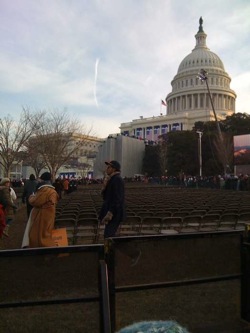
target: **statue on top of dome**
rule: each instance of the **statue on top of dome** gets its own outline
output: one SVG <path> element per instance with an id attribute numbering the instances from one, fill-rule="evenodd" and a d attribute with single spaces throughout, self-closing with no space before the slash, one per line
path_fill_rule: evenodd
<path id="1" fill-rule="evenodd" d="M 199 22 L 199 31 L 197 32 L 205 32 L 203 31 L 203 27 L 202 24 L 203 26 L 203 21 L 202 17 L 200 17 Z"/>

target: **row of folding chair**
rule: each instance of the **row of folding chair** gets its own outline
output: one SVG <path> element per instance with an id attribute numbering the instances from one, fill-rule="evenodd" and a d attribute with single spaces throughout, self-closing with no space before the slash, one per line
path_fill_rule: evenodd
<path id="1" fill-rule="evenodd" d="M 224 214 L 221 216 L 218 214 L 208 214 L 203 216 L 199 215 L 191 215 L 184 217 L 170 216 L 172 217 L 150 217 L 130 216 L 120 225 L 117 236 L 146 235 L 161 234 L 167 234 L 191 232 L 219 231 L 224 230 L 232 230 L 239 229 L 243 230 L 245 227 L 245 223 L 250 223 L 250 214 Z M 99 224 L 97 218 L 87 218 L 78 221 L 74 219 L 56 220 L 56 228 L 66 227 L 69 243 L 70 244 L 75 245 L 103 242 L 103 236 L 104 226 Z"/>
<path id="2" fill-rule="evenodd" d="M 250 213 L 234 214 L 228 214 L 226 213 L 221 215 L 217 214 L 193 215 L 188 215 L 183 217 L 179 216 L 171 216 L 165 217 L 157 216 L 148 216 L 144 217 L 138 216 L 127 216 L 126 220 L 121 224 L 117 236 L 131 235 L 145 235 L 163 233 L 188 232 L 229 230 L 234 229 L 244 229 L 246 223 L 250 223 Z M 55 226 L 59 228 L 64 227 L 66 228 L 70 245 L 71 244 L 83 244 L 87 242 L 95 243 L 103 239 L 103 233 L 104 227 L 99 225 L 97 217 L 88 217 L 80 219 L 69 218 L 57 219 Z"/>
<path id="3" fill-rule="evenodd" d="M 184 218 L 180 217 L 167 217 L 163 218 L 157 217 L 152 218 L 148 217 L 142 218 L 137 216 L 133 216 L 133 223 L 126 221 L 121 224 L 117 234 L 117 236 L 123 236 L 165 234 L 192 232 L 198 232 L 213 231 L 243 229 L 245 228 L 245 223 L 250 223 L 250 220 L 238 219 L 232 220 L 234 219 L 229 220 L 226 216 L 221 219 L 219 215 L 213 214 L 202 216 L 189 216 Z M 104 226 L 100 225 L 97 219 L 88 219 L 78 222 L 74 221 L 68 221 L 62 224 L 60 220 L 56 225 L 57 228 L 66 227 L 69 243 L 69 244 L 76 245 L 103 242 L 103 238 Z"/>
<path id="4" fill-rule="evenodd" d="M 119 231 L 119 235 L 130 234 L 146 234 L 164 232 L 175 232 L 206 231 L 206 229 L 221 230 L 224 228 L 243 228 L 243 225 L 239 226 L 239 221 L 250 222 L 246 214 L 250 212 L 248 202 L 242 194 L 231 195 L 227 193 L 222 194 L 216 191 L 180 191 L 157 188 L 153 188 L 149 190 L 144 188 L 135 191 L 131 190 L 126 192 L 127 204 L 127 212 L 135 217 L 139 217 L 140 221 L 135 222 L 133 226 L 129 226 L 128 220 L 121 224 Z M 90 190 L 86 193 L 82 192 L 77 195 L 73 193 L 60 201 L 58 205 L 56 217 L 56 224 L 67 228 L 71 239 L 74 239 L 74 243 L 85 241 L 96 242 L 103 238 L 103 226 L 98 225 L 97 217 L 102 203 L 102 199 L 98 190 Z M 169 225 L 170 219 L 174 218 L 176 225 Z M 150 218 L 154 218 L 154 222 L 149 223 Z M 163 219 L 166 219 L 167 224 L 163 224 Z M 198 216 L 195 221 L 193 216 Z M 211 221 L 213 216 L 215 221 Z M 210 225 L 206 219 L 210 220 Z"/>
<path id="5" fill-rule="evenodd" d="M 59 220 L 61 219 L 56 220 L 55 225 L 56 228 L 66 228 L 69 244 L 73 245 L 91 243 L 96 243 L 97 241 L 98 231 L 97 233 L 98 227 L 98 219 L 96 218 L 88 218 L 79 220 L 73 219 L 67 218 L 69 219 Z"/>
<path id="6" fill-rule="evenodd" d="M 129 216 L 120 226 L 119 230 L 118 235 L 141 235 L 165 233 L 187 232 L 214 231 L 226 230 L 241 229 L 243 230 L 245 227 L 245 223 L 250 223 L 250 213 L 245 213 L 243 214 L 225 214 L 221 215 L 217 214 L 207 214 L 203 216 L 199 215 L 191 215 L 183 217 L 172 216 L 170 217 L 151 217 Z"/>
<path id="7" fill-rule="evenodd" d="M 73 192 L 66 205 L 62 205 L 58 208 L 56 212 L 55 227 L 60 228 L 65 227 L 67 232 L 69 244 L 74 245 L 81 244 L 96 243 L 98 234 L 98 215 L 100 208 L 100 200 L 93 200 L 90 190 L 87 195 L 82 191 L 76 195 Z"/>
<path id="8" fill-rule="evenodd" d="M 212 209 L 208 210 L 194 209 L 186 210 L 188 209 L 172 209 L 168 210 L 157 210 L 153 211 L 145 210 L 141 211 L 129 210 L 128 213 L 130 215 L 134 215 L 142 217 L 148 217 L 152 216 L 157 217 L 185 217 L 191 215 L 199 215 L 203 216 L 209 214 L 217 214 L 221 216 L 221 215 L 228 214 L 239 214 L 237 215 L 244 214 L 250 214 L 250 209 Z"/>
<path id="9" fill-rule="evenodd" d="M 56 220 L 61 219 L 73 218 L 77 220 L 78 220 L 82 218 L 93 218 L 97 217 L 98 214 L 96 210 L 92 209 L 94 210 L 80 210 L 82 211 L 69 210 L 61 212 L 59 213 L 61 214 L 56 214 Z"/>
<path id="10" fill-rule="evenodd" d="M 183 190 L 179 191 L 174 190 L 170 192 L 168 189 L 154 188 L 147 191 L 143 188 L 134 193 L 134 189 L 126 192 L 127 203 L 128 207 L 148 208 L 162 209 L 174 207 L 177 208 L 193 208 L 197 209 L 200 207 L 208 209 L 209 206 L 216 207 L 219 209 L 219 205 L 224 209 L 228 206 L 234 204 L 239 206 L 248 203 L 247 198 L 239 193 L 232 195 L 225 191 L 187 191 Z M 72 205 L 75 203 L 86 206 L 95 206 L 96 202 L 101 206 L 102 200 L 100 193 L 95 190 L 90 190 L 86 193 L 82 192 L 76 195 L 73 193 L 60 201 L 59 205 L 63 200 L 68 202 L 68 205 Z M 143 192 L 149 192 L 145 195 Z"/>
<path id="11" fill-rule="evenodd" d="M 202 204 L 213 205 L 220 203 L 224 205 L 228 205 L 230 203 L 244 204 L 249 202 L 249 196 L 246 195 L 246 193 L 238 192 L 231 193 L 227 191 L 199 191 L 199 192 L 180 190 L 182 191 L 169 191 L 167 188 L 164 194 L 161 190 L 160 194 L 157 187 L 150 196 L 144 194 L 143 192 L 139 194 L 135 195 L 128 193 L 127 203 L 139 204 L 155 204 L 157 207 L 161 204 L 168 203 L 169 205 L 173 205 L 178 202 L 184 205 L 193 205 L 196 203 L 202 205 Z"/>

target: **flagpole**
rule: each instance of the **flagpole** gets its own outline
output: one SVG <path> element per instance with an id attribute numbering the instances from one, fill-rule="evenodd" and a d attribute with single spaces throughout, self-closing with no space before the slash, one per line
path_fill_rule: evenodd
<path id="1" fill-rule="evenodd" d="M 161 100 L 161 107 L 163 104 L 166 108 L 166 116 L 167 114 L 167 104 L 163 101 L 165 100 Z M 161 112 L 160 111 L 160 113 L 161 113 Z"/>

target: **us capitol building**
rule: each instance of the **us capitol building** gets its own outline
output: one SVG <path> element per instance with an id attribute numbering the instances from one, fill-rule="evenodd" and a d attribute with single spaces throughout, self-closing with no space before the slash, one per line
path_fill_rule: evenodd
<path id="1" fill-rule="evenodd" d="M 130 122 L 121 124 L 120 129 L 120 134 L 110 135 L 99 147 L 99 151 L 94 166 L 94 177 L 102 176 L 104 171 L 104 161 L 116 159 L 121 163 L 122 167 L 121 176 L 133 177 L 133 175 L 141 173 L 143 159 L 145 148 L 145 144 L 153 144 L 157 143 L 159 135 L 164 134 L 170 131 L 185 130 L 192 130 L 195 122 L 199 121 L 206 122 L 215 120 L 215 116 L 213 110 L 210 99 L 211 96 L 216 114 L 217 120 L 221 120 L 235 112 L 235 103 L 236 95 L 234 91 L 230 89 L 231 78 L 225 70 L 222 60 L 206 46 L 206 34 L 203 29 L 203 21 L 201 17 L 199 20 L 199 30 L 195 36 L 196 44 L 192 52 L 183 59 L 179 66 L 177 73 L 171 82 L 172 90 L 162 102 L 166 105 L 166 114 L 154 117 L 147 118 L 141 117 Z M 201 81 L 198 76 L 202 69 L 207 73 L 207 78 L 206 82 Z M 207 83 L 210 90 L 210 97 L 207 88 Z"/>
<path id="2" fill-rule="evenodd" d="M 225 70 L 223 63 L 219 57 L 206 46 L 206 34 L 203 29 L 203 18 L 199 19 L 199 30 L 195 36 L 196 42 L 195 48 L 180 63 L 177 73 L 171 82 L 172 90 L 163 102 L 166 106 L 166 115 L 162 115 L 154 117 L 136 119 L 128 123 L 122 123 L 120 127 L 121 134 L 129 136 L 133 136 L 148 140 L 157 141 L 159 135 L 164 134 L 170 131 L 181 130 L 191 130 L 195 122 L 199 121 L 206 122 L 215 120 L 206 84 L 198 78 L 198 73 L 203 69 L 208 73 L 207 80 L 217 117 L 219 121 L 231 115 L 235 112 L 235 104 L 236 94 L 230 87 L 231 78 Z"/>

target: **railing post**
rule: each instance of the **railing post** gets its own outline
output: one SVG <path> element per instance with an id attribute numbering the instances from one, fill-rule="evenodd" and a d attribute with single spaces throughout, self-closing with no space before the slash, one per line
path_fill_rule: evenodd
<path id="1" fill-rule="evenodd" d="M 104 329 L 100 330 L 104 333 L 111 333 L 110 309 L 109 296 L 108 281 L 108 277 L 107 266 L 104 260 L 100 260 L 99 264 L 100 266 L 100 281 L 99 285 L 101 285 L 101 289 L 100 294 L 101 294 L 100 307 L 100 326 Z"/>
<path id="2" fill-rule="evenodd" d="M 108 239 L 106 240 L 105 241 L 105 257 L 108 271 L 108 275 L 109 279 L 108 278 L 109 290 L 110 308 L 111 328 L 111 333 L 114 333 L 116 329 L 116 302 L 115 281 L 115 252 L 112 239 Z"/>
<path id="3" fill-rule="evenodd" d="M 244 239 L 245 243 L 242 243 L 241 250 L 241 266 L 242 270 L 241 287 L 241 318 L 249 322 L 250 322 L 250 224 L 246 224 L 245 227 L 245 232 Z"/>

